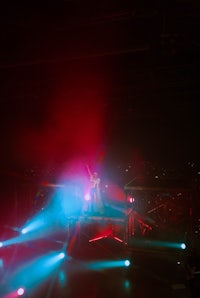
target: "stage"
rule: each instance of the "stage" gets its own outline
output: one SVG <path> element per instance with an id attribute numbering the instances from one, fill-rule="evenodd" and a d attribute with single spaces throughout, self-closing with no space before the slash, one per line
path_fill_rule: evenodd
<path id="1" fill-rule="evenodd" d="M 135 202 L 107 202 L 103 214 L 99 212 L 93 213 L 89 212 L 84 208 L 80 208 L 75 205 L 77 212 L 64 212 L 72 209 L 64 208 L 62 197 L 56 196 L 47 202 L 39 201 L 37 205 L 33 204 L 28 205 L 28 199 L 20 209 L 23 201 L 15 202 L 15 207 L 9 217 L 2 217 L 1 222 L 0 273 L 1 277 L 0 282 L 1 298 L 18 297 L 17 290 L 24 290 L 23 297 L 42 298 L 67 297 L 71 298 L 126 297 L 143 298 L 160 297 L 166 298 L 175 297 L 191 297 L 190 282 L 186 268 L 190 251 L 190 198 L 187 191 L 180 196 L 180 191 L 169 195 L 164 194 L 156 189 L 131 189 L 131 195 L 135 195 Z M 198 274 L 194 277 L 197 282 L 196 291 L 199 283 Z M 138 194 L 141 190 L 144 195 Z"/>
<path id="2" fill-rule="evenodd" d="M 59 239 L 48 238 L 21 244 L 15 245 L 1 251 L 2 256 L 6 253 L 7 260 L 5 258 L 1 268 L 1 293 L 0 297 L 17 297 L 8 294 L 14 292 L 11 286 L 19 281 L 19 287 L 24 286 L 25 292 L 23 297 L 38 298 L 51 298 L 58 297 L 81 298 L 104 298 L 116 297 L 153 298 L 157 297 L 170 298 L 190 298 L 190 287 L 185 266 L 185 252 L 181 251 L 177 251 L 154 249 L 149 247 L 139 248 L 132 245 L 128 246 L 112 238 L 105 237 L 93 242 L 89 242 L 88 235 L 82 234 L 71 252 L 71 256 L 62 260 L 58 266 L 53 269 L 49 275 L 45 275 L 48 270 L 46 261 L 46 257 L 50 258 L 51 255 L 61 251 L 65 243 L 60 235 Z M 130 267 L 116 265 L 123 260 L 130 260 Z M 198 293 L 197 295 L 191 297 L 198 297 Z"/>

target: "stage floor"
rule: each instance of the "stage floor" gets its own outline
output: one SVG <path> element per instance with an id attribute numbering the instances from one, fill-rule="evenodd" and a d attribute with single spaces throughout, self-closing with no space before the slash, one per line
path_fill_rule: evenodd
<path id="1" fill-rule="evenodd" d="M 122 244 L 110 238 L 97 241 L 91 243 L 83 242 L 74 249 L 71 258 L 63 260 L 59 267 L 46 278 L 37 282 L 31 289 L 27 288 L 24 297 L 37 298 L 52 298 L 56 297 L 83 298 L 131 297 L 138 298 L 151 298 L 160 297 L 164 298 L 177 297 L 183 298 L 188 297 L 199 297 L 199 283 L 195 290 L 195 296 L 191 296 L 191 292 L 189 289 L 184 266 L 184 256 L 180 254 L 173 254 L 169 251 L 143 251 L 132 247 L 128 248 Z M 2 261 L 5 256 L 1 271 L 1 280 L 0 285 L 1 293 L 0 297 L 8 298 L 15 297 L 9 294 L 9 287 L 13 280 L 13 276 L 18 270 L 20 271 L 24 264 L 35 260 L 45 253 L 51 253 L 60 249 L 60 243 L 55 243 L 49 239 L 23 244 L 19 244 L 6 249 L 2 247 L 1 254 Z M 131 262 L 130 267 L 109 268 L 100 265 L 110 261 L 110 263 L 128 258 Z M 29 270 L 23 274 L 29 275 L 30 280 L 33 272 Z M 41 269 L 39 265 L 35 270 L 39 273 Z M 22 279 L 24 279 L 22 270 Z M 99 268 L 96 264 L 100 264 Z"/>

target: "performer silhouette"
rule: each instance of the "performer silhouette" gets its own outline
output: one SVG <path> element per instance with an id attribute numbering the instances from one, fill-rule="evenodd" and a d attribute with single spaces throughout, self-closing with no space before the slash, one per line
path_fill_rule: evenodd
<path id="1" fill-rule="evenodd" d="M 92 173 L 88 165 L 86 165 L 87 170 L 90 178 L 90 187 L 91 205 L 90 212 L 93 213 L 104 213 L 104 209 L 102 200 L 101 195 L 100 184 L 101 182 L 100 177 L 99 177 L 97 172 L 94 172 Z"/>

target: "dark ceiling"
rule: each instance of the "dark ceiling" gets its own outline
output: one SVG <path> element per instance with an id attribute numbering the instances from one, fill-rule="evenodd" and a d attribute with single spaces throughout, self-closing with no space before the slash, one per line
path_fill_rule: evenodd
<path id="1" fill-rule="evenodd" d="M 180 155 L 183 159 L 192 158 L 198 158 L 199 153 L 198 112 L 200 89 L 199 59 L 200 45 L 200 1 L 179 0 L 169 1 L 130 1 L 91 1 L 61 0 L 59 1 L 8 1 L 0 6 L 0 34 L 1 38 L 0 57 L 0 75 L 1 81 L 0 94 L 1 104 L 2 162 L 16 160 L 13 145 L 15 138 L 13 132 L 17 123 L 40 128 L 45 122 L 45 108 L 49 99 L 59 91 L 59 97 L 65 97 L 67 92 L 73 88 L 83 90 L 83 86 L 98 85 L 99 94 L 104 98 L 103 107 L 108 112 L 111 124 L 107 136 L 110 140 L 110 147 L 115 146 L 117 158 L 124 154 L 128 156 L 133 147 L 142 148 L 145 158 L 158 158 L 159 153 L 161 156 L 173 154 L 173 159 Z"/>

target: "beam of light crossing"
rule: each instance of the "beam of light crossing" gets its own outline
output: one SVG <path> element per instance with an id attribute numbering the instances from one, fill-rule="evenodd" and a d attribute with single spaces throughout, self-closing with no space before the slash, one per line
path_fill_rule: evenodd
<path id="1" fill-rule="evenodd" d="M 159 248 L 163 248 L 178 249 L 185 250 L 187 247 L 185 243 L 178 242 L 162 241 L 158 241 L 150 240 L 152 241 L 140 240 L 137 239 L 133 241 L 134 245 L 138 247 Z"/>
<path id="2" fill-rule="evenodd" d="M 128 267 L 132 264 L 131 263 L 129 260 L 125 260 L 124 259 L 120 260 L 112 260 L 100 261 L 92 262 L 87 265 L 90 270 L 99 270 L 110 269 L 119 268 Z"/>
<path id="3" fill-rule="evenodd" d="M 67 257 L 64 251 L 55 251 L 57 252 L 52 252 L 39 257 L 32 260 L 31 261 L 19 266 L 15 272 L 12 275 L 9 280 L 9 287 L 14 290 L 21 288 L 25 289 L 26 287 L 26 291 L 34 291 L 35 289 L 49 278 L 50 278 L 53 273 L 57 270 L 63 261 Z"/>
<path id="4" fill-rule="evenodd" d="M 56 218 L 51 210 L 47 210 L 38 214 L 33 218 L 28 220 L 26 224 L 20 229 L 21 233 L 17 236 L 0 242 L 0 247 L 3 247 L 21 243 L 25 242 L 32 241 L 39 239 L 44 238 L 50 235 L 54 234 L 58 231 L 58 227 L 56 223 Z"/>

